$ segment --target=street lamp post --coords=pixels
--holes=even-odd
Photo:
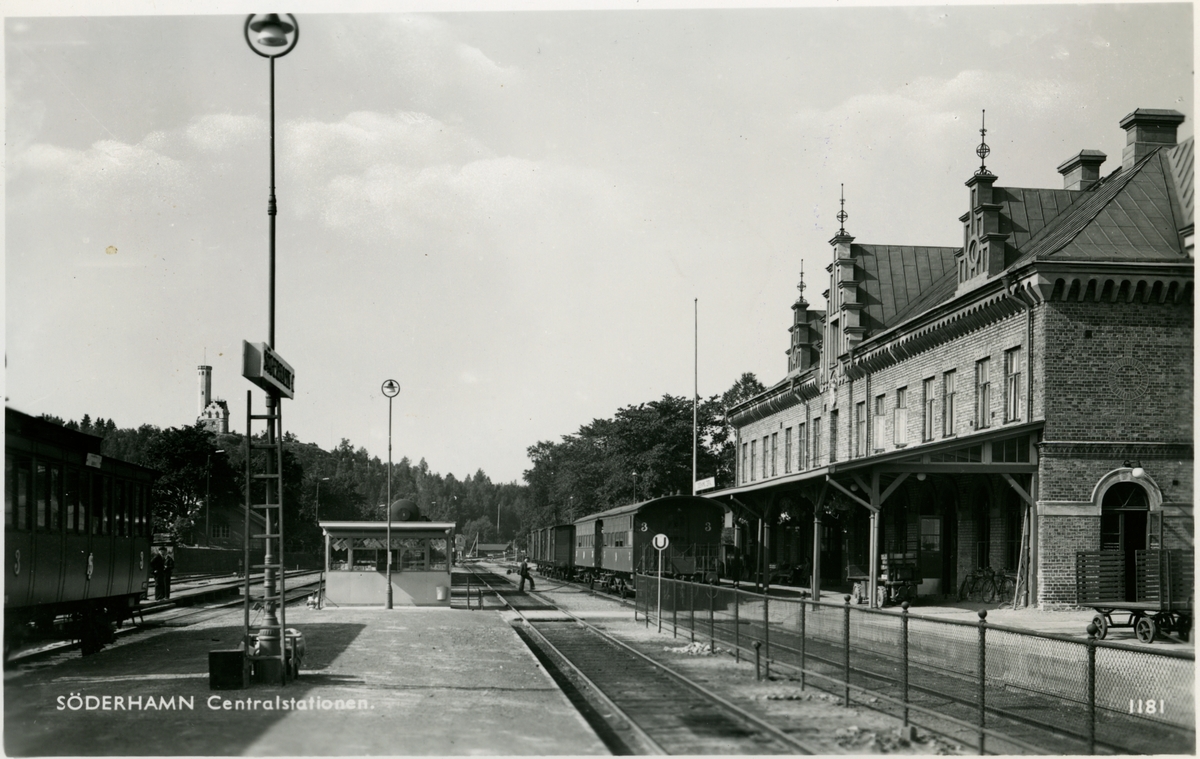
[[[206,547],[210,545],[210,539],[211,535],[209,521],[210,505],[209,507],[211,489],[210,485],[211,473],[211,454],[224,453],[224,449],[219,449],[214,451],[206,456],[206,486],[205,509],[205,525]]]
[[[269,60],[269,141],[270,175],[268,203],[269,240],[268,348],[275,350],[275,280],[276,258],[275,253],[277,208],[275,193],[275,112],[274,101],[275,79],[275,59],[285,55],[295,48],[299,37],[299,30],[294,15],[287,14],[290,23],[281,19],[278,14],[250,14],[245,21],[244,34],[247,44],[253,52]],[[280,524],[272,525],[270,508],[264,511],[265,523],[264,534],[270,536],[278,529],[278,537],[264,537],[264,598],[272,599],[276,596],[275,544],[277,539],[282,550],[282,514],[279,518]],[[274,600],[266,600],[264,606],[264,624],[257,637],[260,654],[266,657],[279,656],[282,643],[282,629]],[[279,417],[277,410],[281,396],[277,390],[268,390],[266,400],[268,424],[266,444],[276,445]],[[277,476],[275,456],[267,456],[266,504],[278,503],[275,498],[273,477]],[[267,49],[256,47],[255,42]],[[252,30],[256,36],[251,40]]]
[[[392,469],[392,399],[400,392],[400,385],[394,380],[389,379],[382,384],[382,391],[388,399],[388,457],[387,498],[386,557],[387,584],[386,599],[386,609],[393,609],[392,569],[392,545],[391,541],[392,503],[391,485]]]

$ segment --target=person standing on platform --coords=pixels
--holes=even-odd
[[[171,592],[171,578],[175,562],[172,553],[165,553],[164,562],[164,598],[169,600]]]
[[[165,576],[166,558],[166,551],[165,547],[160,546],[157,553],[152,556],[150,563],[151,573],[153,577],[155,585],[155,591],[154,596],[155,600],[164,600],[166,592],[166,580]]]
[[[535,590],[534,580],[530,572],[527,557],[523,557],[519,569],[520,581],[518,591],[523,593],[526,580],[528,580],[531,592]]]

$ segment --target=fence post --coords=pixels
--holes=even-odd
[[[690,630],[690,639],[693,644],[695,641],[695,597],[696,586],[693,582],[688,584],[689,592],[690,622],[689,626]]]
[[[708,589],[709,598],[710,636],[710,648],[713,653],[716,653],[715,638],[715,597],[716,593],[715,589],[711,585]]]
[[[734,596],[734,621],[735,643],[735,661],[740,664],[740,633],[739,610],[740,603],[739,592],[735,587]]]
[[[909,602],[905,601],[901,605],[901,681],[903,712],[903,725],[908,727],[909,721],[909,648],[909,637],[908,633],[909,625],[909,618],[908,614]]]
[[[756,680],[761,680],[761,649],[762,643],[759,641],[754,641],[753,646],[755,650],[755,662]]]
[[[678,586],[676,581],[672,580],[671,587],[671,602],[673,621],[673,638],[677,638],[678,614]]]
[[[800,603],[799,626],[799,650],[800,672],[800,686],[802,690],[805,688],[805,669],[806,665],[805,650],[806,624],[806,602],[801,598]]]
[[[763,616],[764,630],[763,634],[765,649],[765,669],[766,679],[770,680],[770,652],[769,621],[769,586],[764,586],[763,601]]]
[[[1086,629],[1088,634],[1087,651],[1087,687],[1088,709],[1088,754],[1095,755],[1096,731],[1095,666],[1095,656],[1098,628],[1094,623],[1089,623]]]
[[[981,610],[977,613],[979,617],[978,628],[978,677],[979,681],[978,700],[979,746],[979,754],[983,755],[985,750],[986,702],[986,622],[987,610]]]
[[[851,595],[844,595],[844,633],[843,637],[844,647],[844,676],[845,680],[844,697],[844,702],[847,707],[850,705],[850,606]]]

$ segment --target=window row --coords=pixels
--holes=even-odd
[[[888,445],[901,448],[909,443],[909,388],[905,386],[888,393],[877,394],[871,401],[870,416],[866,400],[855,403],[853,423],[853,454],[856,458],[885,451]],[[958,409],[958,371],[951,369],[921,382],[921,442],[934,441],[939,429],[942,438],[957,435]],[[821,417],[809,421],[810,430],[803,424],[782,430],[783,474],[800,471],[823,464],[821,449]],[[780,432],[773,433],[743,442],[739,470],[741,484],[779,475]],[[1023,368],[1020,346],[1004,352],[1002,411],[1004,423],[1020,420],[1022,412]],[[977,430],[992,427],[993,403],[991,359],[987,356],[975,363],[972,427]],[[828,463],[836,462],[839,449],[838,410],[829,412],[829,440]],[[888,439],[885,428],[890,414],[892,434]],[[868,417],[870,421],[870,434],[868,438]]]
[[[6,455],[5,500],[5,525],[7,529],[132,537],[144,537],[150,534],[149,488],[146,484],[54,462],[47,462],[22,456]]]
[[[355,537],[332,539],[329,545],[329,568],[333,571],[387,571],[387,538]],[[446,538],[411,538],[391,537],[392,571],[447,571],[448,565]]]

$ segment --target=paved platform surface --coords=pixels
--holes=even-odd
[[[287,624],[304,632],[307,648],[301,679],[282,688],[256,684],[247,690],[210,691],[207,659],[209,650],[233,648],[241,633],[240,615],[191,627],[147,632],[89,658],[74,657],[30,671],[5,673],[4,748],[12,756],[181,755],[328,755],[607,754],[606,749],[503,618],[495,612],[440,609],[309,609],[288,609]]]

